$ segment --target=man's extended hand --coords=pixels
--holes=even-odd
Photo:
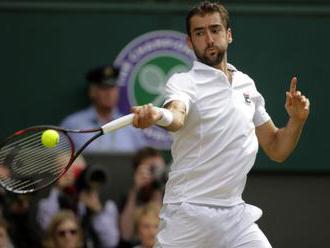
[[[308,98],[304,96],[301,92],[296,90],[297,83],[297,79],[298,78],[294,77],[291,80],[290,91],[286,93],[286,100],[285,107],[287,111],[290,118],[297,121],[301,122],[305,122],[309,114],[309,112],[310,102]]]
[[[139,128],[145,128],[149,127],[154,124],[159,120],[162,118],[162,114],[151,104],[146,104],[148,105],[138,106],[132,107],[132,111],[135,115],[133,121],[133,123],[134,127]]]

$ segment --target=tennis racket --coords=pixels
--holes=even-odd
[[[55,126],[36,126],[18,131],[3,141],[0,145],[0,185],[9,191],[20,194],[24,194],[34,192],[44,188],[55,182],[67,171],[74,161],[90,143],[99,137],[107,133],[124,127],[131,124],[133,120],[134,114],[130,114],[121,117],[106,124],[99,128],[84,130],[75,130],[67,129]],[[43,132],[50,129],[55,130],[59,135],[59,141],[54,147],[46,147],[41,141]],[[87,133],[95,133],[95,135],[91,138],[78,149],[76,149],[69,133],[76,133],[80,134]]]

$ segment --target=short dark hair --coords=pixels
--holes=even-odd
[[[215,2],[203,1],[198,5],[193,7],[188,13],[186,17],[186,31],[189,37],[190,35],[191,37],[191,29],[190,31],[191,25],[191,18],[196,15],[204,16],[204,15],[213,13],[218,12],[221,18],[226,29],[230,28],[229,27],[230,20],[229,15],[229,13],[226,8],[222,4]]]
[[[146,147],[141,149],[134,155],[133,160],[133,167],[135,171],[141,164],[143,160],[153,157],[162,157],[161,153],[157,150],[151,147]]]

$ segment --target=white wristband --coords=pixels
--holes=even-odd
[[[156,124],[161,126],[166,127],[170,125],[173,121],[173,116],[172,112],[167,109],[163,108],[160,108],[156,107],[157,110],[162,114],[162,118],[156,122]]]

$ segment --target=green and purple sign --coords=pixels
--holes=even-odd
[[[120,53],[115,60],[115,64],[121,68],[119,80],[119,85],[121,86],[120,99],[120,110],[124,113],[128,113],[131,107],[137,105],[141,105],[151,103],[156,106],[161,106],[164,101],[165,86],[168,78],[177,72],[188,71],[191,67],[195,57],[192,51],[186,44],[186,36],[178,31],[155,31],[144,34],[131,41]],[[159,149],[169,149],[171,144],[171,138],[167,131],[161,128],[155,126],[144,130],[145,136],[150,145]]]

